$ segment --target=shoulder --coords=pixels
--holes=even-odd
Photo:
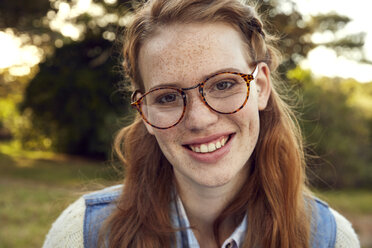
[[[83,197],[85,201],[86,208],[85,213],[83,227],[83,235],[84,243],[85,247],[95,247],[98,242],[99,233],[103,224],[116,207],[116,200],[121,194],[123,186],[121,185],[117,185],[108,188],[85,195]]]
[[[343,216],[335,210],[331,208],[330,209],[330,210],[333,215],[334,216],[337,227],[337,232],[335,248],[359,248],[360,246],[359,240],[357,235],[354,230],[351,223]]]
[[[46,237],[43,248],[48,248],[71,247],[83,247],[83,226],[85,211],[85,200],[81,197],[76,201],[66,208],[53,224],[49,232]]]
[[[312,217],[312,221],[315,228],[312,230],[314,233],[317,241],[325,242],[331,245],[328,247],[343,248],[360,248],[360,244],[357,236],[350,222],[344,217],[339,213],[330,207],[329,207],[327,203],[317,198],[314,198],[315,206]]]
[[[65,209],[53,224],[44,242],[43,248],[75,247],[80,248],[84,247],[84,228],[99,216],[102,216],[102,211],[108,209],[107,206],[111,206],[112,204],[122,192],[122,185],[117,185],[87,194],[85,194]],[[110,213],[105,211],[105,217]]]
[[[336,224],[335,219],[332,213],[328,204],[324,201],[323,201],[316,197],[314,197],[313,200],[315,206],[313,206],[312,221],[317,224],[318,228],[322,228],[320,227],[325,226],[330,230],[336,230]]]
[[[336,243],[337,228],[335,219],[327,203],[315,197],[311,197],[310,201],[312,206],[311,209],[312,213],[311,214],[311,227],[312,247],[334,247],[335,241]]]
[[[85,203],[86,208],[85,212],[84,227],[85,231],[89,227],[90,229],[92,224],[97,225],[101,225],[101,221],[102,222],[108,217],[115,207],[117,198],[119,197],[122,191],[122,185],[118,185],[109,187],[102,190],[90,193],[83,196]]]
[[[122,191],[123,185],[116,185],[104,189],[87,194],[83,196],[84,199],[87,206],[92,206],[102,204],[109,204],[116,200],[120,195]]]

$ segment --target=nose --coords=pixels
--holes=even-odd
[[[215,112],[206,105],[203,101],[199,94],[195,90],[194,94],[188,94],[186,101],[186,110],[184,118],[184,124],[186,128],[193,131],[197,131],[202,130],[216,123],[219,117],[219,114]]]

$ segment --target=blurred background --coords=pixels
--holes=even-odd
[[[40,247],[51,224],[64,208],[82,193],[119,182],[125,174],[111,157],[111,145],[115,132],[131,120],[133,113],[128,106],[129,93],[121,91],[126,83],[121,70],[121,35],[132,12],[132,1],[118,0],[0,0],[0,196],[0,247]],[[290,93],[287,100],[295,107],[305,139],[309,167],[308,174],[312,188],[319,197],[329,202],[331,206],[351,220],[361,240],[363,247],[372,247],[372,39],[371,18],[366,1],[354,0],[351,7],[349,1],[337,0],[267,0],[259,1],[261,10],[270,25],[270,30],[279,37],[279,48],[284,54],[284,61],[278,70]]]

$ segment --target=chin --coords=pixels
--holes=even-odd
[[[231,181],[231,177],[227,175],[222,175],[218,176],[210,177],[211,176],[201,178],[198,180],[197,181],[200,185],[205,187],[209,187],[213,188],[214,187],[218,187],[223,186],[227,184]]]

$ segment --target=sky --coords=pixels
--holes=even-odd
[[[343,0],[296,0],[300,12],[306,15],[310,14],[315,15],[319,13],[327,13],[333,11],[346,16],[352,19],[350,23],[345,28],[341,33],[353,33],[364,32],[366,33],[364,51],[367,59],[372,61],[372,17],[371,13],[372,5],[372,0],[355,0],[351,1]],[[323,75],[332,77],[337,76],[347,78],[351,77],[356,79],[361,82],[372,82],[372,65],[361,64],[341,57],[337,57],[336,53],[332,50],[324,47],[318,47],[310,52],[307,59],[301,63],[302,67],[309,69],[315,74],[321,76]],[[313,39],[321,42],[325,37],[318,36],[313,36]]]
[[[372,1],[368,0],[355,0],[351,1],[343,0],[296,0],[299,11],[306,15],[315,15],[321,13],[327,13],[333,11],[351,18],[351,22],[345,27],[341,34],[364,32],[366,33],[364,50],[367,58],[372,61],[372,19],[370,10],[372,6]],[[338,57],[333,50],[322,47],[318,47],[310,52],[307,59],[301,62],[301,66],[306,69],[310,69],[316,76],[327,76],[332,77],[336,76],[346,78],[354,78],[361,82],[372,82],[372,65],[361,64],[342,57]],[[42,55],[42,50],[32,45],[22,46],[22,39],[14,36],[10,29],[6,32],[0,32],[0,64],[0,69],[9,68],[12,75],[19,76],[24,75],[29,73],[31,67],[40,62]],[[69,35],[73,38],[77,36],[79,29],[67,24],[63,27],[63,20],[66,16],[79,14],[85,11],[94,11],[90,14],[100,14],[99,8],[95,10],[90,0],[80,0],[75,9],[68,9],[68,5],[64,6],[53,22],[51,23],[56,28],[61,27],[61,32],[65,35]],[[312,37],[314,41],[321,42],[327,39],[327,35],[315,35]],[[107,2],[116,0],[105,0]]]

